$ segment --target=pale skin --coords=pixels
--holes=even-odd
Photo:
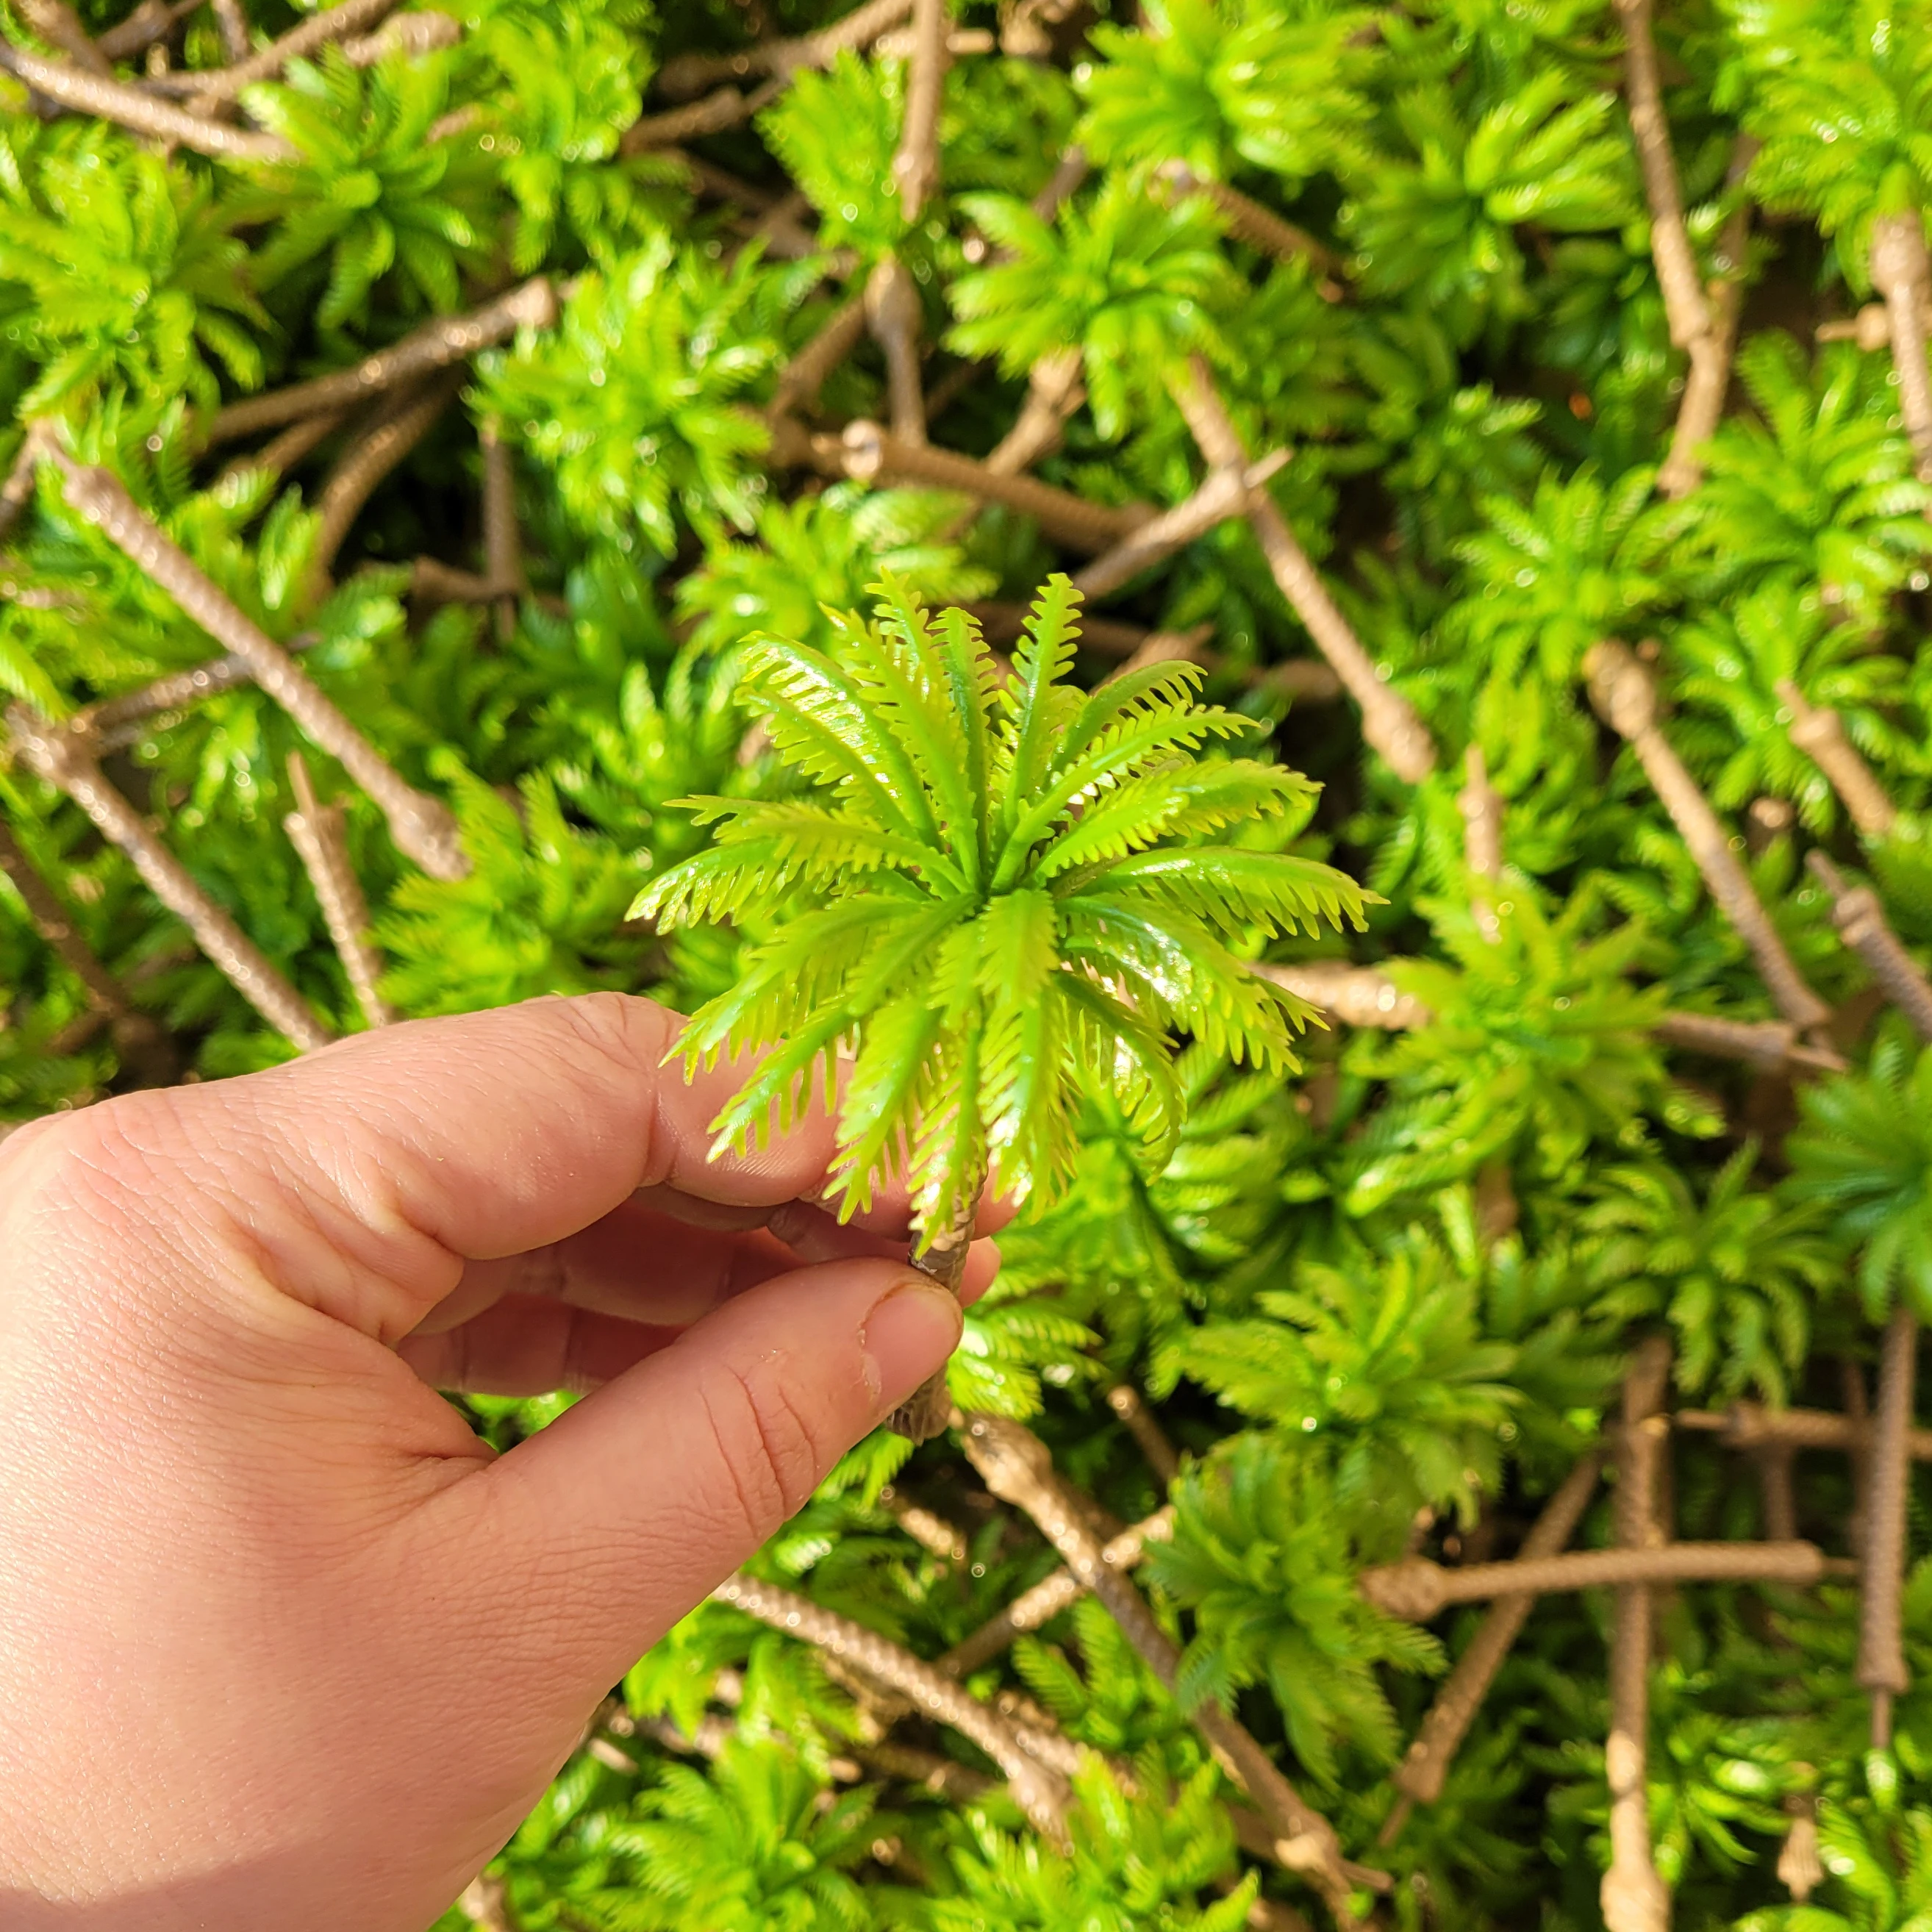
[[[903,1200],[844,1228],[820,1206],[832,1137],[820,1117],[757,1155],[710,1161],[706,1129],[731,1081],[660,1066],[676,1018],[645,1000],[600,994],[388,1028],[249,1078],[124,1096],[24,1128],[0,1146],[0,1925],[13,1932],[276,1928],[284,1932],[422,1932],[499,1848],[577,1744],[591,1712],[638,1655],[796,1510],[836,1461],[942,1363],[959,1333],[957,1306],[905,1264]],[[590,1392],[548,1430],[500,1457],[478,1440],[438,1388],[530,1394],[564,1386]],[[968,1289],[982,1289],[998,1262],[981,1244]]]

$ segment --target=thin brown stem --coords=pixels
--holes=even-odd
[[[1622,644],[1606,640],[1593,647],[1585,662],[1592,700],[1600,716],[1630,745],[1718,904],[1749,949],[1776,1005],[1791,1024],[1807,1032],[1823,1026],[1831,1011],[1799,972],[1731,849],[1729,836],[1658,724],[1655,689],[1648,670]]]
[[[1916,1316],[1900,1307],[1888,1322],[1881,1353],[1877,1400],[1871,1425],[1868,1523],[1862,1567],[1860,1634],[1856,1666],[1857,1680],[1871,1695],[1871,1739],[1875,1749],[1890,1747],[1894,1701],[1909,1688],[1910,1678],[1902,1643],[1901,1602],[1906,1552],[1906,1522],[1911,1460],[1909,1440],[1913,1413],[1918,1326]]]
[[[818,1648],[904,1696],[928,1716],[960,1732],[997,1762],[1030,1820],[1052,1843],[1064,1846],[1066,1791],[1063,1779],[1024,1750],[1007,1723],[948,1676],[875,1632],[824,1608],[804,1597],[740,1572],[712,1592],[713,1598]]]
[[[211,6],[222,41],[226,59],[231,66],[248,60],[253,48],[250,27],[240,0],[211,0]]]
[[[1320,1008],[1345,1025],[1379,1030],[1412,1030],[1428,1024],[1432,1016],[1420,1000],[1399,989],[1385,975],[1372,968],[1356,967],[1342,961],[1319,961],[1287,964],[1260,963],[1250,968],[1253,972]]]
[[[295,469],[340,428],[347,417],[346,410],[321,413],[293,423],[258,451],[231,462],[224,471],[216,485],[232,478],[237,479],[247,471],[260,471],[278,480]]]
[[[1026,477],[1000,476],[977,460],[930,446],[909,445],[877,424],[861,418],[847,425],[841,443],[844,471],[863,481],[908,482],[964,494],[1004,505],[1036,520],[1050,536],[1070,547],[1102,553],[1153,517],[1149,509],[1106,508]]]
[[[1106,596],[1232,517],[1246,514],[1268,482],[1289,460],[1286,451],[1277,451],[1239,468],[1214,469],[1186,500],[1144,524],[1075,575],[1074,584],[1089,600]]]
[[[521,328],[545,329],[555,324],[558,294],[548,278],[539,275],[466,314],[440,318],[346,370],[230,405],[209,422],[206,443],[212,447],[318,415],[354,408],[392,388],[466,361],[481,350],[506,340]]]
[[[0,867],[16,892],[38,934],[83,986],[90,1009],[108,1024],[117,1050],[140,1078],[159,1084],[172,1076],[175,1056],[161,1030],[151,1016],[133,1008],[119,982],[104,964],[76,925],[67,906],[23,848],[3,818],[0,819]]]
[[[345,450],[328,478],[317,503],[318,520],[309,562],[308,602],[313,604],[328,593],[333,564],[360,513],[376,488],[422,440],[454,398],[463,378],[457,372],[443,371],[421,388],[404,393],[368,433]]]
[[[723,132],[749,119],[775,96],[780,84],[772,82],[748,95],[735,86],[722,87],[700,100],[633,122],[620,140],[619,154],[627,157],[676,146],[680,142]]]
[[[964,1439],[968,1454],[992,1492],[1026,1512],[1067,1565],[1112,1615],[1127,1639],[1171,1692],[1178,1682],[1179,1654],[1126,1574],[1107,1563],[1102,1545],[1086,1512],[1054,1470],[1046,1446],[1021,1424],[977,1413],[969,1419]],[[1345,1925],[1355,1922],[1349,1893],[1368,1876],[1345,1864],[1333,1826],[1304,1800],[1255,1738],[1210,1700],[1187,1713],[1216,1755],[1250,1795],[1276,1838],[1275,1851],[1282,1864],[1306,1877]]]
[[[68,0],[16,0],[19,12],[34,32],[83,71],[112,79],[112,65],[91,38]]]
[[[1672,1543],[1653,1548],[1612,1548],[1449,1568],[1418,1556],[1363,1571],[1358,1580],[1362,1595],[1378,1610],[1408,1622],[1425,1622],[1452,1606],[1500,1598],[1524,1598],[1606,1587],[1623,1590],[1686,1582],[1778,1582],[1797,1585],[1814,1584],[1830,1574],[1828,1559],[1816,1545],[1796,1540],[1762,1542]]]
[[[1928,362],[1928,328],[1932,328],[1932,268],[1929,268],[1923,216],[1916,208],[1881,216],[1875,221],[1870,248],[1870,267],[1873,285],[1885,302],[1890,326],[1892,352],[1898,381],[1900,413],[1912,448],[1917,476],[1922,482],[1932,483],[1932,369]]]
[[[1796,1028],[1786,1022],[1746,1022],[1687,1011],[1671,1011],[1664,1015],[1652,1028],[1652,1036],[1665,1044],[1712,1058],[1739,1061],[1773,1072],[1800,1067],[1820,1072],[1842,1071],[1846,1062],[1835,1051],[1801,1042]]]
[[[1236,188],[1195,172],[1184,162],[1170,160],[1158,170],[1158,178],[1180,195],[1198,194],[1207,200],[1221,215],[1230,233],[1250,248],[1285,262],[1306,262],[1317,273],[1322,292],[1330,301],[1340,298],[1346,262],[1338,252]]]
[[[510,447],[504,440],[494,419],[486,421],[478,427],[482,473],[482,517],[485,569],[491,583],[508,589],[496,604],[495,625],[500,641],[507,641],[515,628],[518,597],[526,585],[520,525],[517,514],[514,469]]]
[[[96,49],[110,62],[134,59],[172,33],[176,26],[205,3],[203,0],[144,0],[126,18],[102,32],[95,39]]]
[[[1897,820],[1897,808],[1879,780],[1846,736],[1839,714],[1831,708],[1810,704],[1796,682],[1783,680],[1776,686],[1777,696],[1792,718],[1787,732],[1792,744],[1806,754],[1823,772],[1858,830],[1868,837],[1882,838],[1889,835]]]
[[[1091,172],[1092,164],[1083,146],[1076,142],[1063,152],[1052,173],[1030,202],[1033,211],[1042,221],[1054,221],[1061,206],[1080,188]]]
[[[1608,1932],[1664,1932],[1670,1922],[1670,1897],[1654,1864],[1649,1830],[1646,1778],[1648,1676],[1652,1650],[1652,1598],[1646,1582],[1629,1580],[1617,1588],[1610,1665],[1610,1724],[1605,1760],[1610,1795],[1610,1864],[1601,1883],[1601,1906]],[[1668,1427],[1658,1414],[1666,1393],[1670,1368],[1669,1344],[1654,1336],[1640,1345],[1624,1382],[1616,1460],[1618,1480],[1613,1513],[1619,1551],[1583,1554],[1620,1556],[1627,1562],[1644,1554],[1662,1555],[1655,1508],[1658,1468]]]
[[[958,1298],[962,1291],[984,1174],[976,1182],[961,1190],[960,1204],[947,1227],[934,1232],[927,1246],[914,1246],[908,1258],[913,1267]],[[950,1424],[952,1411],[946,1366],[940,1367],[887,1418],[887,1428],[917,1444],[943,1435]]]
[[[294,159],[296,151],[278,136],[236,129],[168,104],[145,90],[0,43],[0,70],[10,72],[33,90],[64,107],[112,122],[154,138],[215,158],[248,164],[270,164]]]
[[[790,39],[772,40],[729,56],[686,55],[668,62],[656,78],[657,89],[666,99],[686,100],[720,82],[766,74],[788,77],[801,69],[828,66],[841,50],[864,48],[910,13],[914,0],[871,0],[818,33]]]
[[[398,847],[435,878],[460,878],[469,871],[453,817],[440,802],[410,787],[282,649],[245,615],[137,506],[118,477],[103,468],[78,464],[56,448],[50,454],[63,475],[68,502],[172,598],[190,619],[248,665],[256,682],[286,712],[311,741],[337,759],[382,810]]]
[[[1651,0],[1616,0],[1625,37],[1625,71],[1628,112],[1650,209],[1652,249],[1672,342],[1687,351],[1712,329],[1710,307],[1688,236],[1670,129],[1663,102],[1658,62],[1652,34]]]
[[[186,925],[203,952],[270,1025],[304,1052],[328,1043],[333,1037],[288,982],[154,833],[125,797],[105,778],[92,753],[76,734],[54,728],[24,705],[16,704],[8,714],[11,739],[31,769],[74,802],[106,838],[124,852],[157,898]]]
[[[1414,1802],[1432,1804],[1440,1796],[1451,1762],[1535,1602],[1534,1595],[1517,1592],[1499,1600],[1489,1612],[1444,1684],[1392,1781]],[[1522,1544],[1518,1562],[1546,1558],[1560,1555],[1573,1534],[1598,1485],[1602,1456],[1594,1450],[1584,1454],[1544,1509]],[[1385,1828],[1384,1843],[1394,1838]]]
[[[1066,422],[1085,399],[1082,359],[1076,350],[1042,356],[1030,371],[1028,392],[1012,427],[988,454],[986,466],[998,474],[1012,475],[1023,472],[1059,446]]]
[[[1179,1474],[1179,1456],[1138,1390],[1124,1382],[1108,1390],[1106,1399],[1108,1406],[1126,1426],[1163,1487],[1171,1485]]]
[[[904,444],[923,446],[926,440],[926,413],[922,385],[920,342],[923,318],[916,284],[896,256],[888,254],[880,260],[868,280],[862,298],[866,322],[886,359],[892,435]]]
[[[1814,339],[1822,343],[1840,340],[1852,341],[1862,353],[1871,354],[1890,346],[1892,321],[1882,302],[1864,304],[1852,317],[1821,323],[1814,332]]]
[[[1862,1454],[1870,1447],[1869,1417],[1804,1408],[1774,1409],[1741,1401],[1724,1412],[1679,1411],[1672,1419],[1675,1428],[1720,1434],[1726,1446],[1751,1452],[1762,1446],[1827,1449]],[[1914,1426],[1906,1430],[1907,1452],[1914,1460],[1932,1462],[1932,1430]]]
[[[864,298],[858,296],[842,305],[789,362],[777,378],[771,412],[775,417],[815,406],[824,381],[856,348],[867,332],[868,320]]]
[[[370,30],[394,9],[398,0],[344,0],[343,4],[308,17],[260,50],[248,54],[244,33],[244,56],[220,68],[187,71],[163,76],[149,84],[160,91],[191,98],[197,112],[202,114],[236,98],[249,86],[276,77],[291,60],[311,57],[328,44]]]
[[[1472,741],[1466,750],[1464,788],[1457,794],[1456,803],[1464,824],[1465,860],[1467,868],[1476,879],[1491,883],[1501,880],[1502,869],[1502,800],[1490,784],[1480,746]],[[1493,943],[1500,940],[1501,928],[1491,893],[1479,892],[1473,904],[1475,917],[1485,938]]]
[[[1085,1586],[1070,1570],[1063,1568],[1052,1573],[938,1659],[936,1666],[953,1677],[967,1676],[1004,1652],[1018,1635],[1042,1628],[1085,1593]],[[1125,1571],[1139,1563],[1148,1542],[1165,1540],[1172,1532],[1174,1510],[1170,1504],[1105,1543],[1102,1558],[1113,1567]]]
[[[945,76],[951,59],[947,35],[950,22],[948,0],[914,0],[912,28],[914,40],[907,81],[901,141],[892,165],[906,222],[915,223],[940,183],[939,125]]]
[[[389,1024],[394,1016],[377,990],[383,964],[369,935],[370,920],[367,904],[348,851],[344,812],[339,802],[322,807],[317,800],[305,761],[298,752],[289,758],[289,773],[298,808],[284,818],[283,824],[306,869],[334,945],[368,1025],[374,1029]]]
[[[905,1533],[931,1553],[950,1563],[964,1562],[968,1553],[968,1546],[963,1532],[943,1517],[902,1496],[889,1486],[880,1493],[880,1502]]]
[[[1868,886],[1850,887],[1834,862],[1820,850],[1808,854],[1808,866],[1833,898],[1832,922],[1846,946],[1857,952],[1888,1000],[1904,1015],[1922,1041],[1932,1041],[1932,986],[1889,927],[1877,895]]]
[[[1278,586],[1361,710],[1364,737],[1400,778],[1418,784],[1434,767],[1436,753],[1431,736],[1407,700],[1385,683],[1270,495],[1264,491],[1257,494],[1249,511],[1249,520]],[[1244,466],[1248,458],[1204,360],[1196,356],[1173,386],[1175,398],[1208,463],[1215,467]]]
[[[342,55],[351,66],[368,68],[395,53],[413,58],[460,44],[463,34],[462,22],[451,14],[434,10],[422,10],[392,16],[374,32],[341,42]]]
[[[1733,356],[1743,298],[1750,224],[1750,206],[1741,197],[1720,230],[1715,261],[1718,272],[1706,292],[1709,326],[1690,344],[1688,368],[1666,458],[1658,473],[1658,488],[1666,498],[1681,498],[1697,486],[1704,475],[1703,449],[1718,428],[1729,392]],[[1740,136],[1735,148],[1726,185],[1738,193],[1760,145],[1754,136]]]
[[[1790,1542],[1798,1539],[1796,1503],[1793,1478],[1796,1450],[1792,1445],[1772,1444],[1761,1448],[1752,1456],[1759,1476],[1763,1536],[1769,1542]]]

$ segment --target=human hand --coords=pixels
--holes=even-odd
[[[794,1512],[836,1461],[940,1364],[958,1336],[957,1307],[904,1261],[904,1203],[884,1204],[866,1233],[812,1206],[832,1150],[822,1118],[752,1157],[706,1162],[706,1130],[729,1082],[659,1070],[676,1018],[645,1000],[598,994],[395,1028],[248,1078],[128,1096],[21,1130],[0,1150],[0,1924],[13,1932],[275,1927],[277,1932],[422,1932],[508,1836],[572,1749],[595,1706],[640,1654]],[[509,1392],[594,1389],[547,1431],[497,1458],[430,1385]],[[995,1262],[976,1252],[968,1288],[983,1288]]]

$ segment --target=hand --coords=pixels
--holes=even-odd
[[[599,994],[394,1028],[250,1078],[125,1096],[21,1130],[0,1148],[0,1918],[8,1932],[182,1928],[422,1932],[513,1831],[575,1744],[594,1706],[641,1652],[796,1511],[832,1464],[944,1360],[959,1332],[957,1307],[904,1264],[903,1200],[861,1232],[812,1205],[832,1150],[823,1118],[750,1158],[708,1162],[706,1129],[730,1084],[659,1068],[677,1019],[646,1000]],[[596,1390],[542,1434],[497,1458],[433,1388]],[[984,1252],[968,1280],[982,1288],[996,1262]]]

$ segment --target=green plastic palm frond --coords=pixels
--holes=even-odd
[[[739,983],[694,1016],[680,1051],[693,1068],[732,1049],[758,1052],[758,1067],[715,1124],[720,1147],[757,1144],[820,1097],[838,1114],[838,1189],[844,1213],[862,1210],[881,1181],[904,1178],[928,1240],[976,1197],[990,1164],[1016,1198],[1057,1193],[1074,1166],[1078,1112],[1088,1091],[1112,1092],[1156,1166],[1173,1144],[1185,1109],[1173,1062],[1183,1034],[1231,1060],[1287,1071],[1306,1008],[1247,970],[1243,955],[1279,932],[1360,922],[1364,896],[1347,877],[1309,858],[1200,842],[1237,826],[1299,810],[1311,793],[1306,782],[1252,760],[1202,753],[1249,728],[1236,715],[1196,703],[1191,667],[1162,667],[1085,696],[1066,682],[1077,636],[1077,598],[1064,578],[1044,587],[1006,676],[965,613],[929,613],[906,585],[887,579],[871,620],[838,618],[832,653],[767,636],[742,647],[741,692],[762,712],[776,757],[810,788],[806,796],[692,801],[719,830],[713,846],[657,879],[633,909],[662,928],[728,918],[770,934],[751,950]]]

